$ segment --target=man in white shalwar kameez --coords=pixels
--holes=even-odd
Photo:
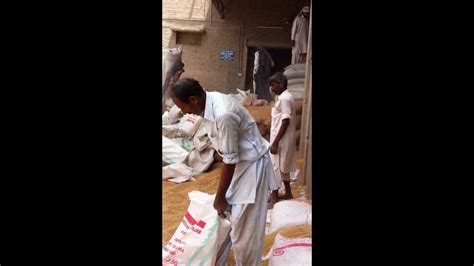
[[[215,149],[223,159],[224,163],[214,203],[214,207],[220,216],[229,218],[232,228],[222,248],[218,252],[216,265],[225,265],[227,259],[231,246],[234,252],[237,265],[261,265],[261,261],[265,232],[268,198],[268,191],[278,188],[269,155],[270,145],[260,134],[255,121],[244,107],[235,99],[231,96],[216,92],[205,92],[197,80],[185,78],[177,81],[171,89],[171,95],[174,102],[183,112],[202,116],[209,137]]]
[[[306,6],[301,10],[295,18],[293,22],[291,34],[292,46],[292,55],[291,64],[295,64],[306,63],[307,45],[308,41],[309,27],[309,21],[310,9]]]
[[[278,100],[272,109],[271,114],[272,118],[270,134],[270,140],[271,144],[270,155],[278,186],[283,181],[285,188],[285,194],[279,199],[293,199],[290,184],[290,172],[296,171],[296,140],[295,136],[296,128],[296,108],[294,99],[287,89],[287,79],[285,75],[281,73],[277,73],[269,79],[271,90],[278,95]],[[272,192],[269,209],[278,199],[278,190]]]

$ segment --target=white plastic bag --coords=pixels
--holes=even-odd
[[[183,163],[177,163],[175,164],[171,164],[166,166],[162,168],[162,179],[164,180],[173,182],[178,183],[182,183],[189,180],[196,181],[192,178],[193,172],[193,168],[192,168],[188,166]]]
[[[312,224],[312,206],[306,203],[293,200],[287,200],[283,201],[277,202],[274,206],[272,213],[270,231],[272,233],[284,228],[308,224]]]
[[[263,260],[269,259],[269,266],[276,266],[299,265],[301,266],[306,265],[311,265],[312,255],[312,243],[311,238],[286,238],[278,234],[277,234],[273,245],[268,255]]]
[[[238,93],[236,94],[235,94],[230,95],[236,99],[238,100],[236,101],[242,102],[250,93],[249,89],[248,91],[244,91],[237,88],[238,89],[236,89]]]
[[[179,176],[181,177],[176,177],[164,179],[163,180],[176,183],[178,184],[183,183],[189,180],[193,181],[197,181],[191,176]]]
[[[163,265],[215,265],[217,254],[220,249],[230,230],[231,226],[230,221],[219,217],[213,206],[215,195],[211,195],[197,191],[188,192],[190,204],[181,223],[175,232],[170,241],[162,250]]]
[[[166,162],[168,164],[182,163],[186,158],[188,156],[189,152],[182,148],[179,144],[164,136],[162,136],[162,161]]]
[[[254,104],[251,103],[255,103],[258,99],[256,94],[252,94],[250,91],[250,90],[245,91],[238,89],[237,88],[238,93],[239,94],[237,94],[240,99],[240,103],[245,106],[249,106]]]

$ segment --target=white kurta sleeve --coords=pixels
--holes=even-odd
[[[292,114],[292,110],[290,101],[287,99],[283,97],[280,100],[281,118],[282,120],[287,119],[291,119]]]
[[[223,161],[226,164],[235,164],[239,162],[239,151],[238,147],[239,139],[238,140],[240,119],[236,114],[230,113],[226,113],[217,119],[217,126],[219,138],[218,149],[220,154],[222,155]]]
[[[255,52],[254,69],[253,74],[256,74],[258,72],[259,66],[258,61],[259,63],[259,52],[257,52],[259,51]]]

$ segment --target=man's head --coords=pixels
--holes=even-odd
[[[173,101],[181,110],[184,114],[189,113],[196,115],[201,115],[204,110],[205,106],[205,91],[201,86],[198,81],[190,78],[184,78],[179,80],[171,87],[170,94]]]
[[[271,77],[270,77],[269,81],[268,81],[270,85],[271,91],[278,95],[279,95],[287,89],[288,80],[284,74],[280,72],[278,72]]]
[[[302,9],[302,13],[304,17],[308,19],[310,15],[310,8],[307,6],[306,6]]]

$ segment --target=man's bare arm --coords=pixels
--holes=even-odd
[[[270,152],[273,154],[279,153],[278,152],[278,150],[279,142],[286,132],[287,129],[289,125],[290,120],[291,119],[287,118],[283,120],[282,119],[282,124],[276,137],[272,144]]]
[[[228,205],[227,201],[225,198],[226,193],[231,183],[235,168],[235,164],[224,164],[219,182],[218,188],[216,196],[214,203],[214,207],[217,211],[220,216],[225,217],[224,213],[227,209]]]

